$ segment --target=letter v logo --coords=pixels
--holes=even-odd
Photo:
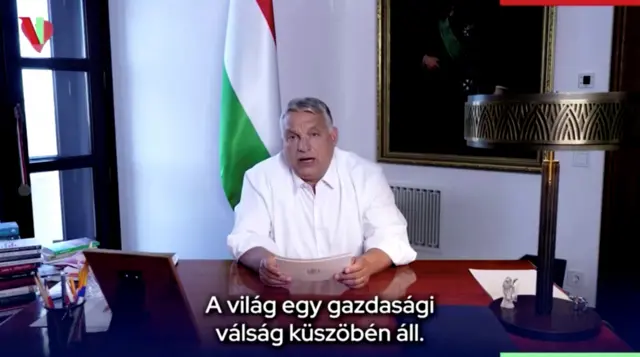
[[[24,35],[28,40],[34,49],[40,54],[45,45],[53,35],[53,27],[52,23],[46,20],[42,17],[37,17],[36,20],[35,27],[30,17],[20,17],[21,23],[21,30]]]

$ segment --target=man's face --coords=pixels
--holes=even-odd
[[[314,184],[318,182],[325,174],[330,164],[332,159],[337,138],[337,130],[334,128],[329,128],[323,115],[302,111],[289,113],[285,119],[284,126],[284,150],[285,156],[290,166],[297,175],[303,180],[309,183]]]

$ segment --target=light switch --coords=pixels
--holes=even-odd
[[[589,165],[589,153],[587,152],[577,152],[573,153],[573,166],[576,167],[588,167]]]

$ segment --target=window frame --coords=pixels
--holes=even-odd
[[[31,196],[20,196],[17,189],[21,182],[21,165],[18,149],[19,143],[13,109],[19,104],[24,117],[24,99],[21,70],[26,69],[45,69],[56,71],[84,72],[87,77],[86,92],[76,94],[88,98],[87,105],[90,119],[89,132],[83,135],[91,137],[91,151],[88,155],[56,156],[37,158],[28,158],[26,134],[22,139],[27,165],[27,180],[30,185],[29,174],[41,172],[60,171],[89,168],[92,175],[86,175],[87,184],[91,186],[96,237],[102,248],[121,249],[121,239],[114,112],[108,0],[79,0],[84,4],[85,58],[21,58],[20,53],[17,9],[16,2],[21,0],[0,0],[0,48],[2,52],[0,76],[0,140],[2,147],[0,154],[0,163],[3,173],[0,177],[0,221],[15,221],[19,224],[22,237],[33,237],[33,210]],[[77,217],[86,214],[87,197],[81,197],[77,193],[86,191],[81,189],[67,189],[61,174],[61,196],[65,233],[79,224]],[[74,136],[68,133],[81,135],[78,121],[87,116],[74,115],[71,109],[69,114],[56,119],[59,139],[61,134]],[[60,5],[62,0],[48,0],[50,6]],[[65,31],[54,32],[54,38]],[[56,99],[56,112],[61,104]],[[72,233],[72,238],[81,238]]]

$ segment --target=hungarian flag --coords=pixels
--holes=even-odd
[[[220,167],[223,189],[232,208],[236,206],[240,199],[244,173],[253,166],[278,151],[280,147],[279,123],[280,103],[273,5],[271,0],[230,0],[224,55],[224,66],[222,76],[220,131]]]

